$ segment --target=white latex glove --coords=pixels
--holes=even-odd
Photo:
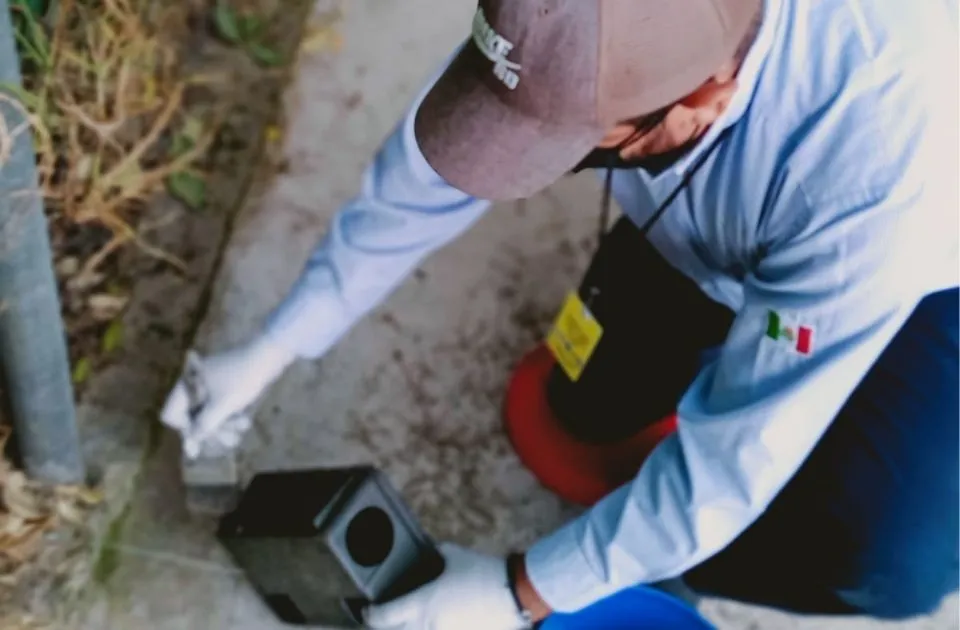
[[[520,630],[531,627],[521,616],[509,587],[505,559],[483,555],[451,544],[441,544],[440,550],[446,561],[444,572],[434,581],[409,594],[384,604],[368,606],[363,613],[364,623],[373,630]]]
[[[252,419],[248,412],[232,416],[221,425],[210,435],[203,437],[196,436],[189,434],[183,436],[183,450],[186,456],[191,459],[198,458],[213,458],[223,456],[235,450],[242,440],[244,435],[252,425]]]
[[[189,458],[224,455],[235,448],[251,425],[250,409],[263,393],[295,359],[294,355],[262,336],[245,345],[205,358],[191,352],[181,377],[169,395],[161,413],[161,421],[182,433],[184,454]]]

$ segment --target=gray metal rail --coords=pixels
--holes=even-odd
[[[25,469],[30,478],[53,483],[77,483],[83,481],[85,473],[77,426],[66,344],[42,198],[38,192],[34,150],[30,133],[21,133],[16,139],[6,160],[0,164],[0,369],[3,397],[7,402]],[[0,83],[20,85],[21,79],[8,0],[0,0]],[[0,103],[0,113],[10,130],[23,121],[22,114],[8,103]]]

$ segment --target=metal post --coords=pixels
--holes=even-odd
[[[0,361],[3,395],[7,400],[25,469],[30,478],[53,483],[77,483],[83,481],[85,474],[76,419],[65,338],[42,199],[38,190],[32,135],[27,131],[17,137],[5,162],[0,163]],[[0,82],[20,86],[21,79],[8,1],[0,0]],[[22,114],[8,103],[0,103],[0,113],[10,130],[24,122]]]

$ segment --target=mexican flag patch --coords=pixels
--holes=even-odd
[[[771,310],[768,314],[768,320],[766,336],[776,341],[786,344],[790,344],[796,352],[805,355],[811,354],[813,347],[814,329],[808,326],[800,325],[786,325],[779,313]]]

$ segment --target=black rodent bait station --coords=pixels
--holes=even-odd
[[[261,473],[255,476],[243,494],[235,510],[221,518],[217,535],[273,613],[287,624],[345,627],[361,627],[360,608],[368,602],[385,601],[406,593],[438,576],[444,568],[443,558],[383,474],[371,467]]]

